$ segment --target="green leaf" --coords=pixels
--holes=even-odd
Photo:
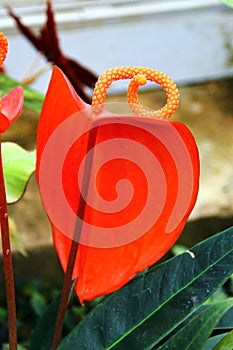
[[[61,295],[61,293],[60,292],[57,296],[49,306],[46,310],[42,317],[40,318],[35,327],[32,333],[32,334],[30,342],[30,350],[51,350],[54,335],[54,331],[57,314],[59,307]],[[70,296],[73,290],[74,282],[73,281],[70,293]]]
[[[219,0],[226,5],[231,6],[229,7],[233,7],[233,0]]]
[[[12,244],[12,245],[16,251],[23,255],[25,258],[28,255],[26,250],[23,245],[20,235],[21,234],[17,231],[14,218],[13,216],[9,214],[8,218],[10,231],[10,236]]]
[[[233,227],[200,243],[188,252],[184,253],[150,269],[147,273],[141,275],[116,292],[106,298],[91,312],[86,316],[62,342],[58,349],[63,350],[73,349],[92,350],[115,349],[121,350],[136,349],[151,349],[163,339],[185,320],[219,289],[232,273],[233,269]]]
[[[209,306],[201,312],[183,327],[176,332],[161,346],[156,349],[161,350],[173,350],[177,349],[196,350],[196,349],[200,350],[204,348],[207,341],[210,335],[218,322],[227,309],[233,305],[233,299],[228,299],[213,305]]]
[[[209,338],[205,346],[204,350],[213,350],[214,346],[219,343],[219,341],[227,335],[229,333],[222,333],[224,334],[220,334]]]
[[[188,249],[188,248],[182,245],[178,244],[174,244],[172,248],[171,249],[172,254],[175,256],[183,253],[187,251]]]
[[[35,151],[27,151],[22,148],[18,145],[14,143],[8,142],[2,142],[2,155],[5,184],[6,189],[7,203],[11,203],[15,202],[20,199],[23,194],[28,180],[30,176],[35,169],[36,155]]]
[[[233,349],[233,331],[230,332],[215,346],[213,350],[228,350]]]
[[[32,333],[30,347],[31,350],[50,350],[52,345],[53,340],[53,336],[56,318],[59,306],[61,294],[60,292],[59,294],[49,306],[46,310],[42,317],[40,318],[35,327]]]
[[[233,329],[233,307],[229,309],[224,315],[221,319],[216,327],[218,329]]]
[[[19,344],[17,344],[17,350],[28,350],[26,348]],[[3,348],[1,349],[6,350],[10,350],[10,348],[9,344],[3,344]]]
[[[40,293],[36,292],[31,296],[30,302],[32,309],[38,317],[39,316],[43,316],[41,315],[45,312],[46,306],[45,296],[44,298]]]
[[[16,81],[13,79],[4,74],[0,74],[0,95],[5,95],[16,86],[20,85],[23,87],[24,91],[24,106],[38,113],[38,115],[41,111],[42,105],[44,100],[44,96],[40,93],[30,88],[26,85],[20,83],[20,82]]]

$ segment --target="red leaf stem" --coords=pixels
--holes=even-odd
[[[14,276],[13,271],[12,256],[10,240],[9,227],[8,214],[6,198],[4,179],[2,162],[1,147],[1,138],[0,141],[0,215],[1,229],[2,249],[4,270],[5,282],[6,293],[8,314],[9,334],[9,340],[10,350],[17,350],[17,337],[16,314],[15,292],[14,285]]]
[[[79,237],[77,237],[76,233],[81,234],[82,226],[80,224],[78,228],[77,225],[74,230],[75,234],[75,238],[71,244],[67,266],[67,268],[64,277],[61,298],[55,326],[53,343],[52,350],[56,350],[60,342],[64,320],[69,297],[71,287],[72,283],[72,278],[77,255],[79,243]],[[81,193],[84,195],[80,197],[77,213],[77,217],[81,219],[81,223],[83,221],[85,213],[85,208],[86,204],[85,200],[88,190],[91,171],[92,161],[91,157],[85,162],[84,174]],[[98,128],[97,127],[90,130],[88,137],[87,146],[87,154],[95,145]],[[78,220],[76,223],[78,224]]]

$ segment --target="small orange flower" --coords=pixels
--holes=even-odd
[[[5,96],[1,99],[0,100],[0,133],[4,133],[9,127],[12,122],[18,117],[21,111],[23,104],[23,89],[21,86],[17,86]],[[8,50],[8,43],[7,39],[3,33],[0,33],[0,68],[2,67],[6,58]]]

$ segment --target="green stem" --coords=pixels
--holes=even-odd
[[[73,271],[79,244],[79,238],[81,234],[82,225],[77,224],[77,226],[75,226],[74,233],[75,238],[72,241],[66,271],[64,277],[61,298],[55,326],[53,343],[52,350],[56,350],[60,342],[64,320],[69,297],[72,284]],[[82,190],[80,193],[80,198],[77,212],[77,216],[81,221],[84,219],[85,209],[86,204],[85,199],[87,196],[91,171],[92,163],[91,157],[85,162],[83,179],[82,186]],[[87,144],[86,154],[95,146],[98,127],[90,129]],[[82,197],[81,192],[83,195]]]
[[[15,293],[14,284],[14,276],[13,271],[12,256],[10,240],[9,227],[8,214],[5,189],[3,169],[2,161],[1,144],[1,138],[0,140],[0,215],[1,231],[2,247],[3,263],[4,269],[5,283],[7,303],[8,316],[9,334],[9,342],[10,350],[17,350],[17,336],[16,313]]]

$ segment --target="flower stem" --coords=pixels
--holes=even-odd
[[[64,277],[60,303],[57,316],[54,333],[54,337],[53,341],[52,350],[56,350],[60,342],[64,320],[69,297],[72,284],[72,276],[79,244],[79,240],[81,233],[82,225],[76,224],[74,231],[75,240],[72,240],[66,271]],[[92,163],[91,156],[85,163],[83,179],[82,184],[82,188],[80,192],[80,198],[77,212],[77,216],[82,222],[84,218],[86,204],[85,199],[87,196],[91,171]],[[87,144],[86,154],[95,146],[98,127],[90,129]]]
[[[5,189],[3,169],[2,161],[1,144],[1,138],[0,140],[0,215],[1,233],[2,245],[3,263],[4,269],[5,283],[7,303],[8,316],[9,334],[9,342],[10,350],[17,350],[17,336],[16,313],[15,291],[14,286],[14,276],[13,271],[12,256],[10,240],[9,227],[8,215]]]
[[[57,316],[54,333],[54,337],[53,341],[52,350],[56,350],[60,342],[63,326],[66,310],[68,303],[71,288],[72,284],[72,277],[74,265],[78,248],[78,242],[74,241],[73,240],[71,246],[70,250],[68,263],[66,271],[64,277],[62,290],[60,302]]]

